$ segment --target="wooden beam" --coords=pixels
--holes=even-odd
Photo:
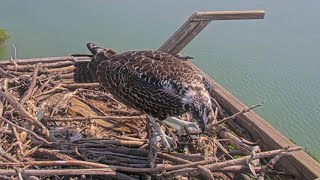
[[[259,10],[252,11],[225,11],[203,12],[196,12],[158,49],[161,51],[167,52],[171,54],[176,54],[179,52],[213,20],[231,20],[254,19],[263,19],[266,12]],[[294,146],[296,145],[292,142],[254,112],[249,112],[239,117],[239,124],[250,133],[255,140],[261,140],[261,145],[264,150],[268,150],[284,148],[290,146]],[[320,164],[316,161],[313,158],[303,151],[295,152],[290,156],[284,157],[279,161],[281,168],[287,172],[295,175],[299,179],[314,179],[320,177]],[[224,109],[228,110],[232,114],[248,108],[247,106],[240,101],[215,81],[190,62],[190,65],[194,67],[199,73],[201,75],[206,78],[213,87],[215,87],[215,97]]]
[[[90,58],[85,56],[79,57],[64,56],[62,57],[53,57],[37,58],[23,59],[19,59],[13,60],[19,65],[29,65],[39,63],[51,63],[65,61],[71,61],[75,59],[78,60],[89,60]],[[0,66],[7,65],[12,65],[12,62],[9,60],[2,60],[4,61],[0,61]]]
[[[266,12],[259,10],[253,10],[251,11],[224,11],[202,12],[195,12],[173,35],[158,49],[161,51],[167,52],[171,54],[177,54],[190,42],[213,20],[230,20],[253,19],[263,19]]]
[[[263,19],[265,15],[265,11],[259,10],[252,10],[250,11],[220,11],[202,12],[198,12],[194,13],[197,15],[190,21],[203,21],[222,20],[231,20],[258,19]]]

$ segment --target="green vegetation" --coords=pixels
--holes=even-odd
[[[307,149],[305,149],[305,152],[318,162],[320,162],[320,160],[315,153],[311,152]]]
[[[309,155],[315,160],[318,162],[320,162],[319,156],[318,158],[317,155],[314,153],[310,151],[306,148],[305,147],[305,152]],[[297,145],[298,144],[291,139],[290,140],[290,141]]]
[[[0,29],[0,44],[4,43],[5,41],[9,39],[9,37],[10,37],[4,29]]]

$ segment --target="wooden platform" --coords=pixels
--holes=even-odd
[[[192,15],[182,27],[162,46],[161,46],[160,50],[168,52],[173,54],[177,54],[184,47],[203,29],[208,25],[211,20],[259,19],[264,18],[264,11],[237,11],[233,12],[229,11],[225,11],[221,12],[198,12]],[[244,128],[252,135],[255,140],[260,140],[263,149],[267,150],[284,148],[290,146],[294,146],[296,145],[274,128],[262,118],[252,111],[241,116],[238,120],[243,128]],[[320,164],[302,150],[294,153],[290,156],[282,158],[279,163],[282,169],[289,173],[294,174],[299,179],[315,179],[320,177]],[[220,104],[231,113],[237,112],[247,108],[247,106],[240,101],[213,79],[207,75],[190,62],[190,64],[198,70],[200,74],[201,74],[208,79],[211,85],[215,87],[215,96]],[[18,59],[15,61],[21,65],[29,63],[34,64],[40,62],[52,62],[73,61],[73,57],[53,57],[49,58],[23,59]],[[11,61],[0,61],[0,66],[9,65]],[[77,57],[78,60],[86,60],[88,57]]]

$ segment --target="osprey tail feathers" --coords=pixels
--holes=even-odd
[[[74,81],[79,83],[83,83],[98,82],[97,75],[96,76],[97,67],[102,61],[112,58],[110,57],[116,54],[116,52],[115,51],[111,49],[103,48],[97,46],[93,43],[87,43],[87,48],[89,49],[93,56],[90,62],[77,62],[73,65],[76,67],[74,71]]]

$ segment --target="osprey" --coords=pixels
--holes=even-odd
[[[180,131],[184,125],[189,127],[198,129],[195,123],[185,122],[175,117],[187,112],[191,114],[203,132],[209,119],[211,118],[210,113],[213,113],[211,98],[209,94],[210,88],[205,78],[198,74],[192,66],[190,66],[184,58],[159,51],[148,50],[144,51],[129,51],[118,55],[114,50],[99,47],[92,43],[88,43],[87,46],[93,56],[90,62],[79,62],[75,64],[76,68],[74,72],[74,80],[81,83],[90,82],[98,82],[110,93],[118,100],[128,106],[144,112],[149,116],[149,119],[161,138],[165,146],[170,146],[167,139],[163,136],[166,136],[159,126],[155,121],[157,119],[161,121],[164,120]]]

